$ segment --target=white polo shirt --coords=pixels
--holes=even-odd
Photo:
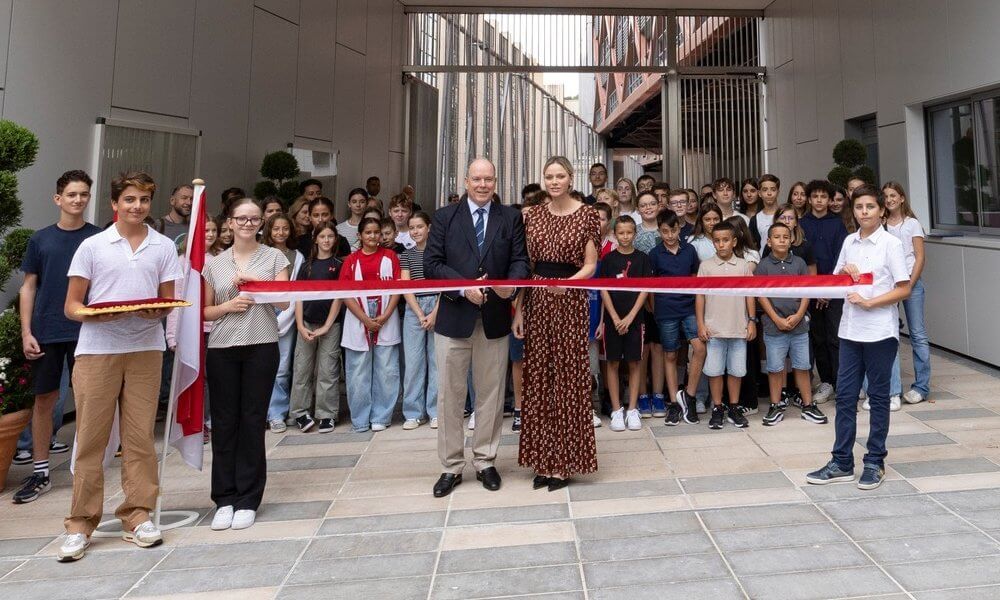
[[[899,240],[880,226],[872,235],[862,240],[859,232],[848,235],[843,245],[833,273],[839,273],[848,264],[855,264],[862,273],[873,273],[873,284],[870,292],[862,293],[867,298],[874,298],[890,292],[896,284],[911,279],[905,262],[903,245]],[[845,300],[839,331],[840,338],[857,342],[873,342],[899,336],[897,304],[867,310]]]
[[[85,240],[75,253],[67,275],[89,279],[87,303],[134,300],[157,297],[160,283],[174,281],[183,277],[175,243],[146,225],[147,236],[133,253],[128,241],[119,234],[116,226],[112,225],[102,232]],[[75,352],[76,356],[91,354],[120,354],[144,351],[163,351],[165,347],[164,329],[160,321],[131,315],[108,323],[86,322],[82,324]]]

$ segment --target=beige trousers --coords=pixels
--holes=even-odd
[[[477,472],[494,465],[500,440],[506,382],[506,366],[508,358],[508,336],[489,341],[485,336],[481,321],[479,319],[470,338],[464,339],[435,334],[435,355],[438,372],[438,453],[445,472],[461,474],[466,462],[464,451],[465,439],[463,416],[468,384],[468,373],[471,364],[473,385],[475,392],[475,427],[472,438],[473,464]]]

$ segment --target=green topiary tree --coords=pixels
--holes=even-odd
[[[266,179],[257,183],[254,188],[254,195],[259,201],[270,195],[277,195],[288,202],[298,196],[298,182],[295,178],[299,175],[300,171],[297,159],[288,151],[277,151],[265,154],[260,169],[260,174]]]
[[[853,139],[844,139],[837,143],[834,148],[832,154],[836,166],[827,174],[827,179],[833,183],[842,187],[846,187],[848,181],[852,178],[857,177],[870,184],[875,185],[875,175],[872,169],[865,164],[867,159],[867,149],[860,141]]]

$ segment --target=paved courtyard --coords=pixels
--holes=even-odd
[[[1000,373],[935,351],[932,402],[908,407],[892,415],[886,483],[876,491],[861,492],[852,484],[808,487],[803,474],[827,461],[834,428],[802,422],[793,408],[777,427],[764,428],[755,414],[748,430],[708,431],[706,423],[666,428],[661,419],[645,420],[642,431],[614,433],[606,425],[597,431],[600,471],[556,492],[530,490],[530,473],[516,466],[517,439],[507,418],[498,467],[505,480],[499,493],[483,490],[470,467],[463,483],[450,497],[435,500],[429,492],[439,472],[434,430],[403,431],[398,423],[383,433],[352,434],[344,423],[332,434],[268,434],[270,479],[256,526],[244,531],[211,532],[208,470],[198,474],[171,456],[163,487],[165,508],[198,511],[197,523],[165,532],[165,545],[144,551],[115,538],[97,539],[85,559],[65,566],[53,560],[71,494],[66,455],[59,456],[52,491],[28,506],[11,505],[12,488],[31,468],[14,467],[0,501],[0,599],[186,597],[258,599],[270,598],[437,599],[528,597],[541,599],[824,599],[841,598],[1000,599],[1000,412]],[[109,513],[120,499],[117,473],[108,474]],[[859,432],[867,431],[866,413],[860,414]],[[71,426],[59,436],[70,442]]]

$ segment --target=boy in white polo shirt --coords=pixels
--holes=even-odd
[[[115,513],[122,521],[124,539],[144,548],[160,544],[163,538],[149,518],[158,494],[158,475],[153,433],[165,339],[160,321],[170,310],[153,310],[86,317],[76,314],[87,298],[90,303],[136,300],[153,297],[174,297],[174,281],[182,276],[174,243],[145,224],[156,187],[150,175],[140,172],[127,172],[111,182],[111,201],[118,220],[104,231],[84,241],[75,254],[68,271],[69,283],[65,307],[66,317],[82,322],[77,346],[73,383],[77,416],[77,432],[71,513],[65,520],[67,537],[57,553],[60,562],[81,559],[103,514],[104,487],[103,458],[113,424],[116,407],[120,410],[122,457],[122,488],[126,497]]]

